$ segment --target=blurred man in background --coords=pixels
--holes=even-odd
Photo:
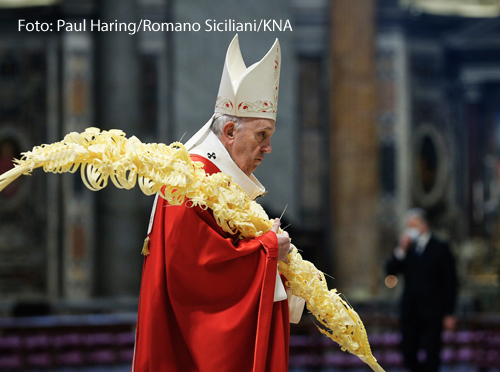
[[[403,354],[406,367],[412,372],[438,372],[440,364],[441,336],[443,328],[450,331],[456,327],[456,319],[453,315],[457,296],[457,279],[454,259],[450,251],[448,244],[438,239],[432,234],[425,211],[419,208],[409,209],[405,217],[406,223],[406,229],[400,237],[399,245],[395,249],[393,254],[386,264],[387,275],[403,274],[405,283],[401,304],[400,324],[402,335],[401,349]],[[418,352],[421,347],[426,352],[425,361],[419,361]]]

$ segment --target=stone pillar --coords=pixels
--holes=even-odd
[[[140,253],[147,229],[148,217],[141,214],[141,198],[145,198],[136,187],[134,190],[119,190],[110,182],[107,188],[98,192],[98,244],[96,252],[97,279],[96,294],[102,296],[138,296],[141,272],[142,259]],[[136,135],[141,139],[140,124],[140,71],[137,35],[130,35],[126,32],[101,32],[96,35],[98,39],[97,71],[98,123],[102,129],[121,129],[129,136]],[[99,3],[99,19],[103,22],[138,22],[139,14],[135,0],[104,0]]]
[[[378,176],[378,144],[376,127],[375,62],[375,0],[332,0],[331,6],[332,28],[330,54],[330,106],[331,114],[330,137],[331,179],[330,187],[332,208],[331,228],[333,247],[335,286],[350,299],[363,299],[376,292],[379,266],[377,260],[378,249],[377,208],[379,193]]]

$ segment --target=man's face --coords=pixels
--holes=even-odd
[[[407,219],[407,227],[417,229],[421,234],[426,232],[429,228],[427,223],[418,217],[414,216]]]
[[[227,129],[231,122],[226,124],[223,135],[227,141],[225,145],[233,160],[244,173],[249,176],[254,172],[260,163],[262,163],[265,153],[271,153],[271,137],[275,130],[275,124],[274,120],[257,118],[253,118],[244,122],[240,129],[231,131]]]

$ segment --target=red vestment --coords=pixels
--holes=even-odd
[[[273,231],[256,238],[241,240],[235,235],[229,235],[218,226],[209,210],[203,210],[198,207],[172,206],[159,197],[155,213],[153,228],[150,234],[149,255],[144,259],[138,315],[135,352],[132,372],[288,372],[289,328],[288,300],[273,302],[274,297],[278,251],[277,237]],[[198,155],[190,155],[194,161],[203,161],[205,171],[209,174],[219,172],[218,168],[208,160]]]

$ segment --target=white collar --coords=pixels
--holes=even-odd
[[[224,173],[231,176],[234,181],[242,188],[251,200],[253,200],[260,196],[264,195],[266,192],[264,187],[253,174],[247,176],[236,164],[231,157],[227,150],[216,135],[210,130],[199,144],[194,145],[191,149],[188,149],[189,153],[203,156],[212,162]]]
[[[421,234],[417,240],[417,246],[420,247],[421,250],[425,249],[431,237],[431,233],[430,230],[429,230],[422,234]]]

